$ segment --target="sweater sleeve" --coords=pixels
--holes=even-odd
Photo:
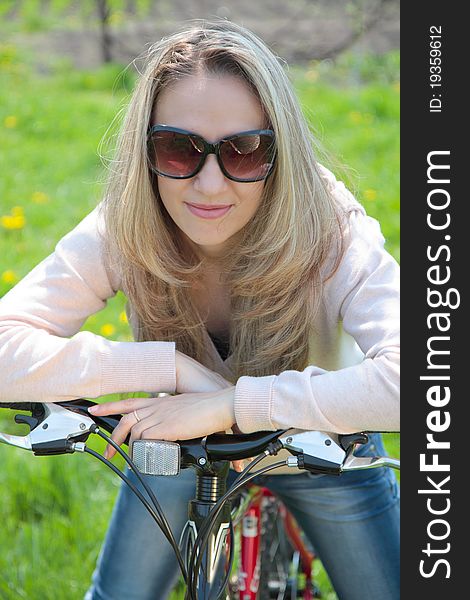
[[[367,216],[358,203],[349,212],[345,251],[337,271],[325,285],[323,302],[327,308],[331,328],[341,322],[344,330],[354,338],[365,356],[360,364],[334,371],[325,371],[312,364],[302,372],[290,370],[275,376],[257,377],[241,377],[236,384],[235,401],[235,414],[238,425],[243,432],[291,427],[345,433],[364,430],[379,431],[399,431],[399,268],[397,262],[383,249],[384,240],[377,221]]]
[[[0,401],[44,401],[51,402],[123,392],[174,392],[176,386],[174,342],[115,342],[89,332],[79,331],[87,317],[105,307],[106,300],[116,294],[120,284],[116,274],[105,261],[102,243],[100,213],[98,207],[57,244],[54,253],[45,259],[0,300],[0,361],[2,376],[0,382]]]

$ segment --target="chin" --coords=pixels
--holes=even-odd
[[[209,250],[214,250],[225,245],[228,242],[229,238],[224,238],[213,240],[215,239],[202,239],[200,238],[191,240],[201,248],[206,248]]]
[[[222,236],[218,237],[206,236],[194,236],[186,234],[192,243],[198,247],[202,252],[207,254],[216,256],[218,251],[221,253],[223,252],[225,247],[228,243],[232,236]]]

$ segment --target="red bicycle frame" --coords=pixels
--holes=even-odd
[[[261,516],[265,499],[274,497],[267,488],[253,486],[256,490],[243,514],[241,521],[240,550],[240,559],[238,571],[238,580],[239,600],[257,600],[260,575]],[[307,546],[302,538],[299,527],[294,518],[280,501],[280,515],[283,521],[284,530],[293,548],[299,552],[301,568],[305,578],[305,584],[302,591],[302,600],[313,600],[313,579],[312,564],[315,556]]]

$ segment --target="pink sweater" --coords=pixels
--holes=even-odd
[[[321,308],[312,328],[310,366],[303,371],[286,371],[277,376],[242,377],[236,382],[235,413],[238,426],[244,432],[289,427],[324,430],[342,433],[362,430],[399,431],[399,269],[397,263],[383,248],[384,240],[377,222],[366,215],[364,209],[332,174],[324,168],[323,173],[330,188],[347,213],[345,254],[337,272],[326,284]],[[103,224],[97,208],[57,244],[55,252],[44,260],[0,300],[0,401],[56,401],[84,397],[93,398],[112,393],[149,392],[175,392],[175,347],[173,342],[113,342],[92,333],[79,331],[87,317],[103,308],[107,300],[121,288],[119,276],[105,260],[102,249]],[[223,362],[208,335],[207,344],[222,376],[231,374],[230,356]]]

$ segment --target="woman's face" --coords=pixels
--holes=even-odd
[[[264,181],[249,183],[232,181],[224,176],[214,154],[209,154],[200,172],[191,178],[181,180],[158,176],[158,188],[164,206],[175,223],[194,245],[198,254],[211,258],[222,257],[227,247],[227,241],[234,236],[253,218],[260,204]],[[209,142],[215,142],[226,136],[245,131],[261,129],[266,125],[261,105],[244,81],[231,75],[213,75],[201,73],[195,76],[189,76],[165,89],[159,96],[153,116],[153,123],[167,125],[187,130],[200,135]],[[220,211],[203,210],[214,207],[221,207]]]

